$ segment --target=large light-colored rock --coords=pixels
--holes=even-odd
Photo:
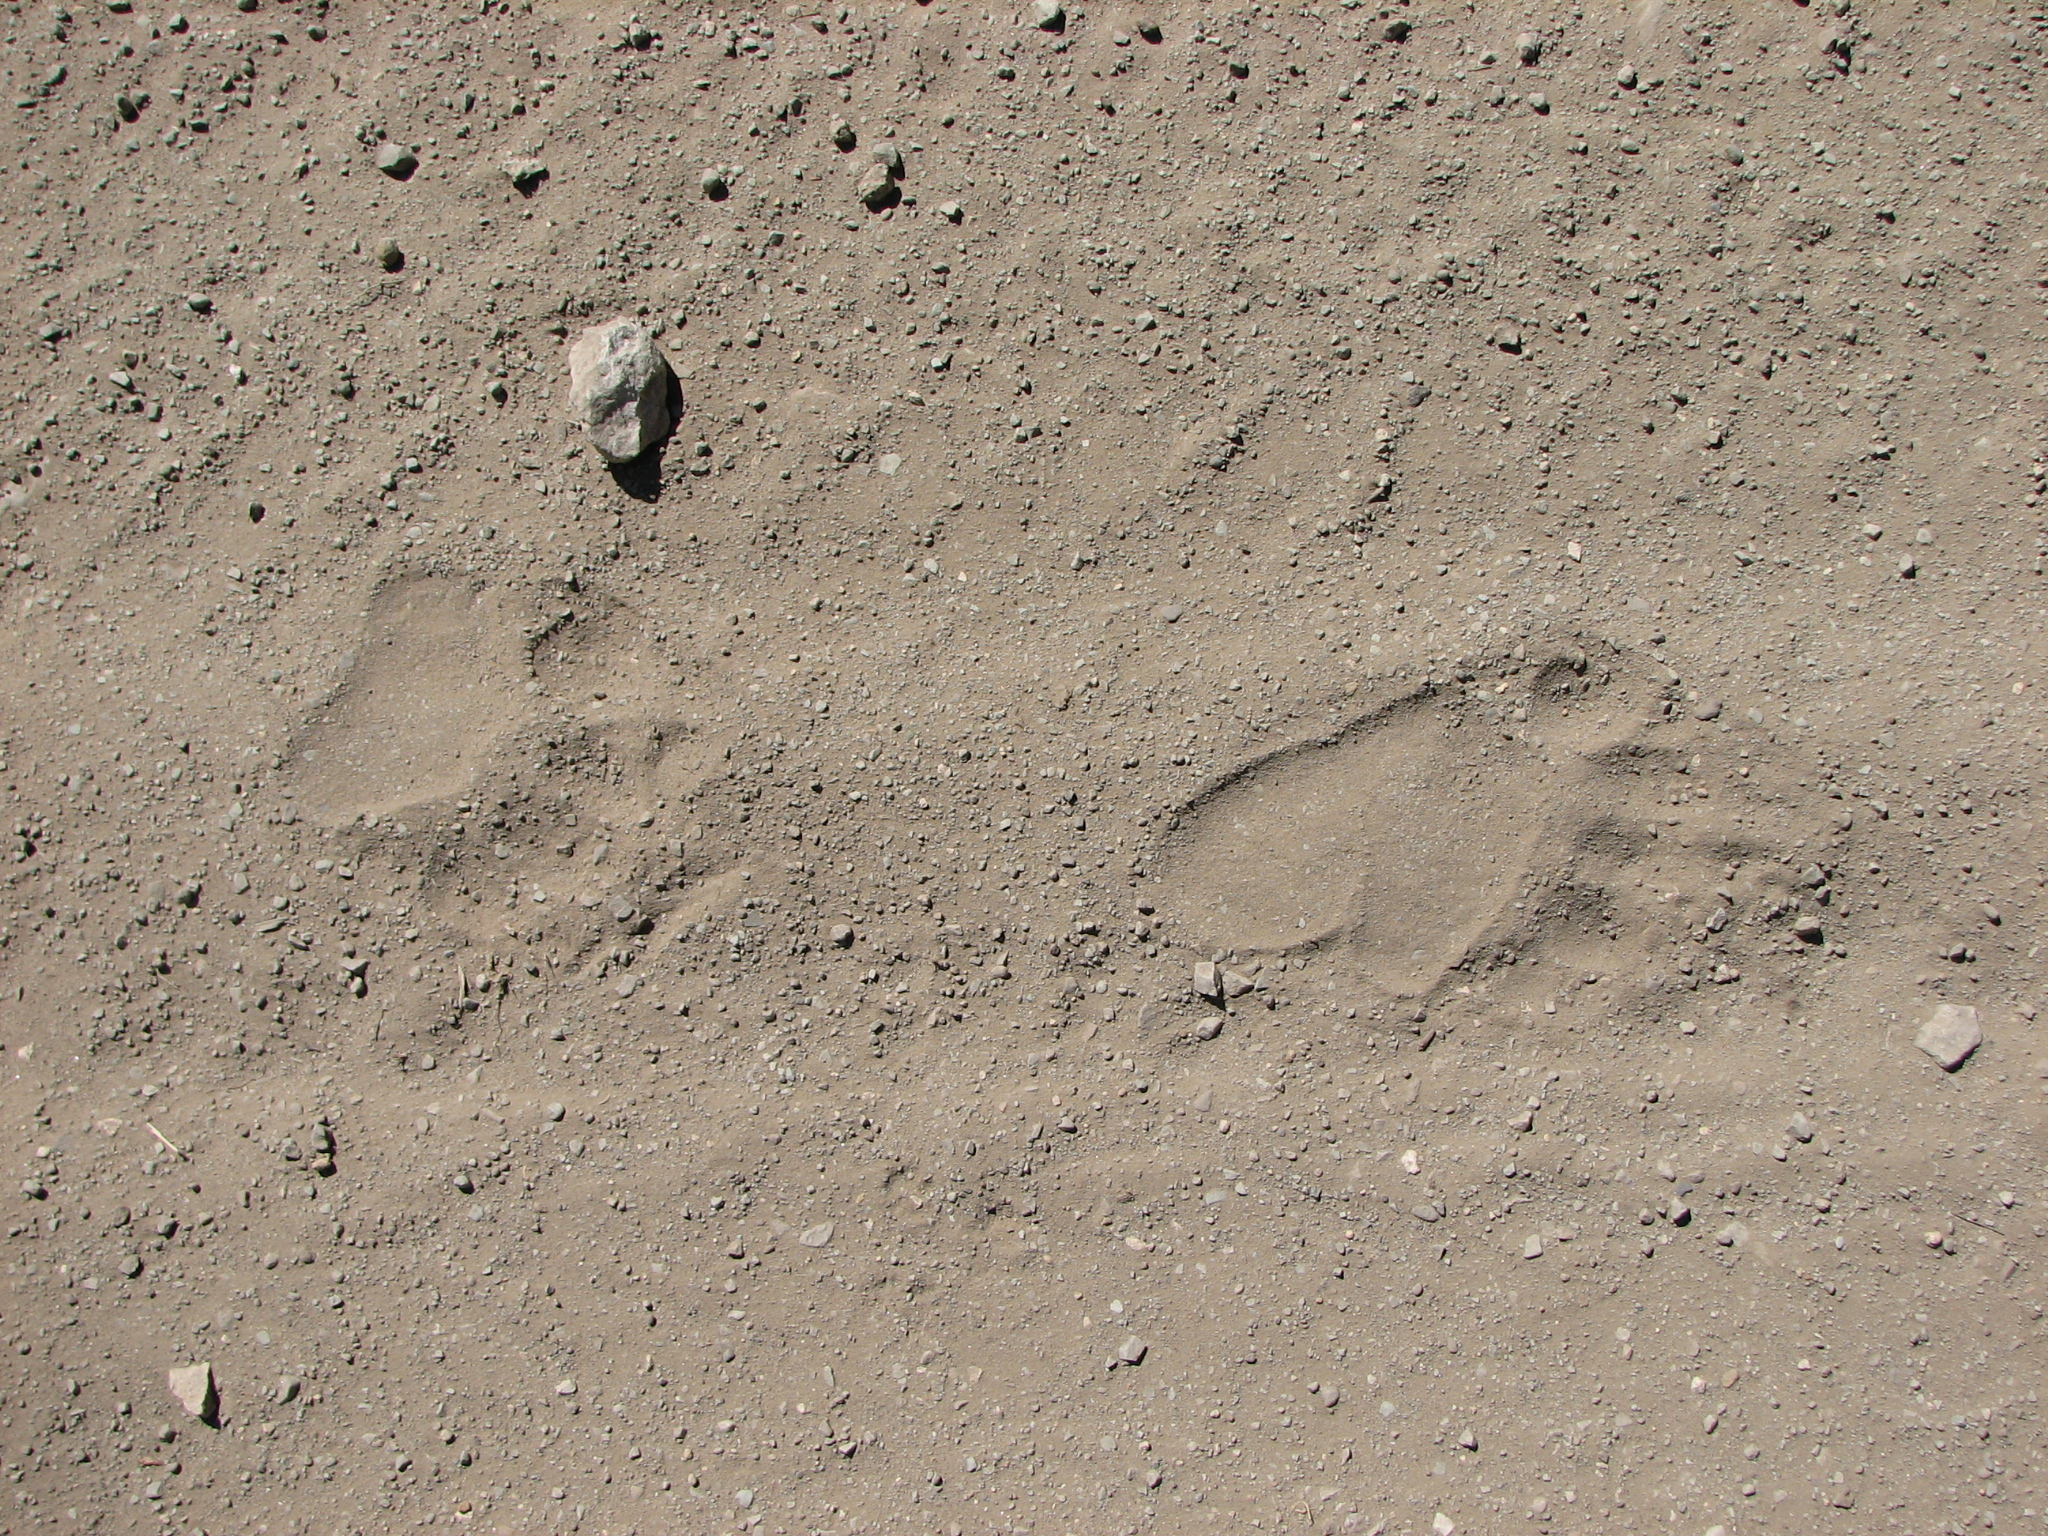
[[[570,350],[570,404],[594,446],[612,464],[634,460],[668,434],[672,425],[667,403],[668,365],[647,328],[632,319],[622,317],[582,331]]]
[[[215,1381],[210,1363],[199,1363],[188,1366],[173,1368],[168,1372],[168,1385],[173,1394],[190,1415],[210,1424],[217,1411],[217,1395]]]
[[[1946,1071],[1955,1072],[1982,1043],[1983,1035],[1976,1009],[1970,1005],[1944,1004],[1938,1006],[1916,1036],[1915,1045],[1932,1058]]]

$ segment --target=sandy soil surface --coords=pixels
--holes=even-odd
[[[0,606],[0,1037],[10,1185],[0,1295],[0,1532],[1194,1533],[2006,1532],[2048,1515],[2042,1460],[2042,635],[2047,21],[1993,4],[1058,6],[596,10],[543,4],[212,6],[10,4],[0,194]],[[674,433],[635,462],[608,465],[569,401],[571,344],[619,316],[653,338]]]

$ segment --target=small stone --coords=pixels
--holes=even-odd
[[[1148,1345],[1143,1339],[1135,1335],[1126,1335],[1120,1342],[1116,1351],[1119,1361],[1128,1366],[1134,1366],[1143,1362],[1148,1352]]]
[[[1811,1142],[1815,1134],[1815,1129],[1803,1112],[1794,1114],[1788,1128],[1793,1138],[1803,1144]]]
[[[1674,1198],[1667,1207],[1666,1214],[1668,1220],[1675,1226],[1685,1226],[1690,1222],[1692,1215],[1691,1208],[1683,1200]]]
[[[211,312],[213,305],[212,300],[204,294],[193,293],[186,296],[185,303],[188,309],[195,313],[204,314]]]
[[[212,1423],[218,1407],[216,1384],[210,1363],[202,1363],[170,1369],[167,1382],[172,1393],[190,1415],[206,1423]]]
[[[545,1106],[544,1113],[546,1119],[551,1122],[561,1122],[565,1117],[565,1106],[559,1102],[551,1102]]]
[[[1747,1234],[1746,1228],[1741,1222],[1730,1222],[1716,1232],[1714,1240],[1720,1247],[1737,1247],[1745,1241]]]
[[[143,1269],[143,1263],[139,1256],[134,1254],[123,1255],[116,1265],[120,1274],[126,1278],[132,1279],[138,1277]]]
[[[862,172],[856,188],[860,200],[871,212],[880,212],[892,207],[900,200],[901,194],[896,181],[883,165],[871,163]]]
[[[535,158],[515,158],[505,162],[502,167],[503,172],[514,188],[524,195],[531,196],[549,176],[549,169],[543,161]]]
[[[554,1392],[558,1395],[566,1397],[575,1395],[578,1386],[573,1378],[565,1378],[557,1383],[554,1388]]]
[[[1042,30],[1058,31],[1063,29],[1066,19],[1066,14],[1060,0],[1033,0],[1030,12],[1032,24]]]
[[[475,1184],[470,1174],[466,1170],[457,1172],[453,1177],[452,1181],[456,1189],[465,1194],[472,1194],[475,1189]]]
[[[1983,1037],[1977,1010],[1969,1005],[1941,1004],[1914,1038],[1916,1047],[1931,1057],[1946,1071],[1955,1072],[1981,1044]]]
[[[831,139],[836,149],[842,152],[850,152],[858,146],[858,136],[853,127],[843,120],[835,120],[831,128]]]
[[[1697,703],[1693,710],[1694,718],[1701,721],[1711,721],[1718,718],[1723,708],[1722,701],[1716,698],[1704,698]]]
[[[1635,67],[1625,65],[1617,73],[1615,79],[1616,85],[1623,89],[1633,89],[1637,83],[1638,75]]]
[[[1171,603],[1159,605],[1154,612],[1155,618],[1164,623],[1171,624],[1176,623],[1183,617],[1184,611],[1180,605]]]
[[[1531,1234],[1525,1241],[1522,1250],[1522,1256],[1526,1259],[1533,1259],[1540,1258],[1544,1251],[1544,1245],[1540,1235]]]
[[[1468,1428],[1459,1435],[1457,1442],[1459,1447],[1468,1451],[1476,1451],[1478,1447],[1477,1433]]]
[[[1192,983],[1193,989],[1198,996],[1220,1001],[1224,992],[1224,974],[1222,968],[1212,962],[1204,961],[1197,964],[1194,968]]]
[[[1195,1037],[1201,1041],[1212,1041],[1220,1035],[1224,1023],[1220,1017],[1212,1014],[1198,1021],[1194,1030]]]
[[[893,179],[900,180],[905,176],[905,163],[900,147],[893,144],[885,144],[872,151],[871,157],[875,163],[883,168]]]
[[[830,941],[835,947],[844,948],[850,947],[854,941],[855,932],[851,926],[841,923],[833,926],[830,931]]]
[[[1432,1523],[1432,1530],[1435,1536],[1454,1536],[1456,1527],[1453,1521],[1443,1512],[1439,1511],[1434,1516]]]
[[[1542,55],[1544,45],[1541,37],[1532,32],[1523,32],[1516,38],[1515,47],[1518,58],[1524,66],[1532,66],[1538,63]]]
[[[288,1404],[296,1400],[303,1388],[302,1380],[294,1376],[287,1375],[280,1377],[273,1394],[274,1401],[281,1405]]]
[[[406,259],[402,250],[395,240],[387,238],[378,243],[374,252],[375,258],[384,271],[396,273],[404,268]]]
[[[799,1242],[804,1246],[812,1248],[823,1248],[831,1242],[834,1231],[834,1222],[826,1221],[807,1228],[799,1235]]]
[[[1236,971],[1225,969],[1220,973],[1224,994],[1227,998],[1235,999],[1255,990],[1256,984],[1252,979]]]
[[[1341,1400],[1341,1393],[1335,1385],[1324,1384],[1318,1389],[1312,1389],[1316,1400],[1326,1409],[1334,1409]]]
[[[672,425],[668,405],[669,368],[648,329],[633,319],[621,317],[583,331],[570,350],[570,405],[600,454],[610,463],[629,463],[667,435]]]
[[[961,204],[952,200],[938,204],[935,211],[950,222],[956,224],[961,223],[964,218],[964,210]]]
[[[417,155],[408,147],[394,143],[385,143],[376,153],[374,162],[377,169],[394,179],[403,181],[411,177],[418,168],[419,162]]]
[[[744,1488],[737,1491],[735,1495],[735,1502],[742,1508],[751,1508],[754,1502],[755,1496],[753,1490]]]
[[[1146,20],[1138,23],[1136,29],[1139,36],[1149,43],[1158,44],[1163,41],[1163,30],[1156,21]]]
[[[699,181],[700,189],[704,197],[713,201],[724,200],[729,194],[729,185],[723,172],[717,169],[706,169],[701,173]]]
[[[1396,18],[1386,22],[1382,29],[1383,40],[1397,43],[1405,41],[1412,33],[1412,24],[1406,20]]]
[[[1534,92],[1528,98],[1528,103],[1532,111],[1540,115],[1547,114],[1550,109],[1550,103],[1547,95],[1541,92]]]

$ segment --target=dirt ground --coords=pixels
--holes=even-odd
[[[1978,3],[1087,5],[584,9],[73,0],[5,8],[0,632],[0,1039],[12,1166],[0,1302],[0,1531],[356,1536],[434,1526],[508,1533],[1944,1533],[2021,1529],[2048,1516],[2043,1460],[2042,675],[2048,297],[2040,8]],[[681,403],[674,435],[637,463],[607,467],[568,405],[569,344],[617,315],[654,331]]]

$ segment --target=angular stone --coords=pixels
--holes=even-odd
[[[798,1240],[802,1245],[813,1248],[821,1248],[829,1244],[834,1232],[834,1223],[827,1221],[807,1228],[800,1235]]]
[[[1983,1037],[1977,1010],[1969,1005],[1941,1004],[1915,1036],[1915,1046],[1932,1058],[1946,1071],[1956,1072],[1982,1043]]]
[[[1120,1342],[1117,1349],[1117,1357],[1124,1365],[1136,1365],[1142,1363],[1148,1352],[1148,1345],[1143,1339],[1135,1335],[1127,1335]]]
[[[216,1384],[210,1363],[204,1362],[171,1369],[168,1373],[168,1384],[172,1393],[190,1415],[210,1424],[217,1413],[218,1403]]]
[[[1029,11],[1033,25],[1043,30],[1058,31],[1064,27],[1066,14],[1060,0],[1035,0]]]
[[[894,206],[900,200],[901,194],[896,182],[885,167],[871,162],[862,172],[856,191],[861,201],[870,211],[879,212]]]
[[[514,158],[503,163],[502,171],[514,187],[524,195],[531,195],[550,175],[547,165],[537,158]]]
[[[669,368],[651,333],[636,321],[623,316],[583,331],[570,350],[570,404],[593,444],[609,463],[631,462],[667,435],[672,426],[667,403]]]
[[[394,179],[405,180],[417,170],[419,163],[418,157],[407,147],[393,143],[386,143],[376,152],[375,163],[377,169]]]
[[[1223,997],[1225,983],[1223,970],[1214,963],[1205,961],[1197,964],[1194,968],[1192,986],[1197,995],[1214,1000],[1219,1000]]]

